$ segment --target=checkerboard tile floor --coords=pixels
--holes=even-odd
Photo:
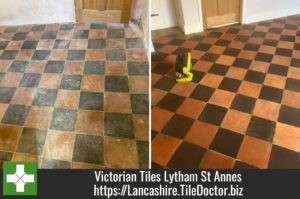
[[[0,27],[0,169],[3,161],[37,161],[40,168],[148,168],[148,148],[149,144],[148,128],[149,124],[148,119],[148,92],[148,60],[140,28],[134,24],[126,25],[78,23],[64,24],[34,25]]]
[[[166,36],[153,39],[156,52],[152,54],[152,168],[245,168],[281,168],[300,168],[300,15],[296,15],[247,25],[234,25],[190,35]],[[174,66],[177,54],[182,52],[191,52],[192,56],[194,78],[192,82],[182,83],[176,83],[175,79]]]

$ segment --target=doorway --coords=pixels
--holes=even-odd
[[[241,23],[241,0],[202,0],[202,4],[203,22],[204,29],[221,26],[237,23]]]
[[[132,1],[134,0],[76,0],[76,17],[78,21],[91,21],[96,22],[117,23],[128,24],[130,20],[131,15]]]

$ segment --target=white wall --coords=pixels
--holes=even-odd
[[[179,25],[185,34],[189,34],[203,31],[203,24],[202,13],[201,0],[179,0],[177,1],[178,5],[178,11],[179,9],[178,17],[178,21]]]
[[[71,22],[76,22],[75,15],[75,7],[74,0],[0,0],[0,25],[11,25],[34,24],[46,24],[50,23]]]
[[[282,17],[291,15],[298,14],[300,13],[300,1],[298,0],[244,0],[243,5],[243,12],[242,23],[249,23],[266,20]]]

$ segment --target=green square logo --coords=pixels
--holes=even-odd
[[[37,162],[4,162],[3,165],[3,195],[6,196],[36,196],[37,194]]]

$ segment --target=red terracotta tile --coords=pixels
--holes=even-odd
[[[22,130],[24,128],[16,126],[12,126],[0,124],[0,150],[3,151],[8,151],[13,152],[16,150],[20,136],[21,136]]]
[[[221,106],[228,108],[229,108],[235,96],[235,94],[231,92],[219,89],[217,89],[210,98],[209,103]]]
[[[197,85],[196,83],[190,82],[177,82],[175,86],[170,90],[170,92],[181,96],[188,97],[196,87]]]
[[[238,133],[245,134],[247,129],[248,128],[251,117],[251,115],[249,114],[238,111],[237,110],[229,109],[225,116],[223,121],[221,125],[222,128],[225,128]]]
[[[146,61],[148,60],[148,56],[146,50],[142,49],[128,49],[126,50],[127,54],[126,52],[127,56],[127,61]]]
[[[187,98],[181,105],[176,112],[187,117],[194,118],[194,119],[198,118],[200,114],[204,108],[206,104],[206,103],[201,101],[189,98]]]
[[[127,76],[128,74],[127,62],[119,61],[106,61],[105,69],[105,73],[106,75],[121,76]]]
[[[273,87],[283,89],[285,88],[286,79],[288,78],[279,75],[271,74],[267,74],[264,81],[264,85],[272,86]]]
[[[236,79],[243,80],[247,72],[247,69],[240,68],[236,67],[230,67],[225,76],[228,77]]]
[[[283,91],[282,104],[284,104],[292,107],[299,108],[300,110],[300,93],[298,92],[297,92],[286,90]]]
[[[268,165],[269,160],[272,146],[272,144],[263,140],[259,139],[249,136],[246,135],[243,140],[238,154],[237,159],[241,160],[251,165],[253,165],[259,168],[266,169]]]
[[[239,88],[238,93],[248,96],[256,98],[258,98],[259,94],[260,94],[260,89],[261,91],[262,86],[261,84],[251,83],[253,82],[242,81],[242,82]]]
[[[198,61],[193,65],[193,69],[196,70],[204,72],[208,72],[211,67],[213,64],[212,62],[204,61],[200,60]]]
[[[205,75],[200,82],[200,84],[215,88],[217,88],[220,84],[223,79],[223,76],[216,75],[214,74],[209,74],[209,73]]]
[[[154,88],[152,88],[151,95],[151,105],[154,106],[169,92],[164,91],[160,89]]]
[[[9,105],[10,104],[0,104],[0,121],[1,121]]]
[[[171,118],[173,115],[173,113],[157,107],[154,107],[151,112],[151,121],[152,119],[151,126],[152,130],[154,130],[160,133],[163,128]]]
[[[229,66],[232,65],[235,59],[235,57],[225,55],[221,55],[217,60],[216,63],[220,64],[229,65]]]
[[[78,110],[77,113],[76,131],[77,133],[92,134],[99,135],[103,135],[104,127],[104,113],[102,112],[92,111],[88,111]]]
[[[250,69],[256,71],[265,73],[269,70],[270,64],[270,63],[258,61],[253,60],[255,61],[252,61],[251,66],[250,64]]]
[[[86,60],[89,61],[104,61],[106,58],[106,51],[104,50],[87,50],[86,55]]]
[[[214,151],[210,150],[208,150],[202,160],[199,166],[200,169],[232,169],[234,165],[235,161],[234,159],[230,157]]]
[[[16,58],[14,59],[17,60],[27,60],[25,61],[31,60],[32,57],[34,53],[34,50],[20,50]]]
[[[293,150],[299,153],[300,153],[300,128],[295,127],[290,125],[277,122],[274,136],[273,143],[279,146]]]
[[[213,140],[218,130],[218,126],[199,121],[195,121],[193,125],[186,135],[184,139],[184,140],[196,145],[206,148],[208,148]]]

